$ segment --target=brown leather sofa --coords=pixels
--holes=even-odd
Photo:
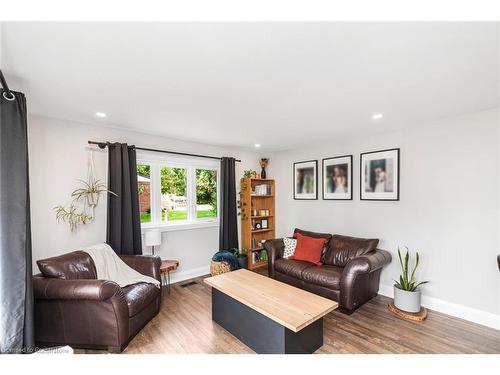
[[[159,312],[161,301],[161,290],[153,284],[141,283],[121,288],[113,281],[98,280],[93,260],[86,252],[76,251],[64,255],[37,261],[38,266],[42,274],[35,275],[33,279],[35,306],[35,337],[38,346],[49,346],[68,345],[75,348],[106,349],[111,352],[121,352],[135,335]],[[137,271],[161,281],[160,268],[162,259],[152,256],[119,256],[124,262]]]
[[[283,239],[268,240],[263,244],[268,253],[268,266],[269,276],[275,279],[325,297],[338,302],[342,311],[349,313],[378,294],[380,274],[383,267],[391,261],[391,255],[387,251],[376,249],[379,239],[366,239],[323,233],[318,233],[295,229],[295,231],[303,235],[318,238],[324,238],[326,242],[321,259],[322,265],[316,265],[308,262],[282,258],[284,244]]]

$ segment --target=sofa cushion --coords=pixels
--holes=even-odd
[[[331,234],[325,233],[316,232],[308,231],[297,228],[295,228],[294,231],[294,237],[296,237],[296,233],[299,233],[305,236],[316,238],[323,238],[325,239],[325,243],[324,247],[322,251],[322,258],[326,252],[327,249],[332,236]]]
[[[323,233],[308,231],[297,228],[295,228],[294,231],[294,238],[296,233],[299,233],[304,236],[316,238],[322,238],[326,240],[325,243],[328,244],[332,237],[332,235],[327,233]]]
[[[317,264],[321,261],[322,253],[326,240],[323,238],[315,238],[306,236],[299,233],[294,233],[297,239],[297,243],[295,251],[293,258],[297,260],[307,261],[312,263]]]
[[[340,290],[340,281],[342,274],[343,268],[341,267],[326,265],[320,266],[311,266],[307,268],[302,271],[302,278],[305,282],[317,285],[336,290]]]
[[[297,240],[298,239],[285,237],[284,239],[283,237],[284,248],[282,257],[285,258],[289,258],[293,257],[296,249],[297,244]]]
[[[97,278],[95,266],[93,261],[89,254],[83,251],[75,251],[63,255],[40,260],[37,261],[38,267],[43,276],[47,277],[63,279],[95,279]]]
[[[275,270],[281,273],[297,278],[301,278],[302,271],[306,268],[311,266],[310,262],[288,259],[280,258],[275,261],[274,266]]]
[[[140,312],[147,306],[159,295],[160,291],[155,285],[147,283],[138,283],[122,288],[123,293],[128,306],[129,317],[133,317]]]
[[[322,259],[322,263],[335,266],[344,267],[351,260],[376,249],[379,241],[378,239],[368,239],[360,238],[338,235],[334,235],[330,241],[328,248]]]

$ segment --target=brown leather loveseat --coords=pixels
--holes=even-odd
[[[276,239],[264,242],[264,246],[268,253],[268,266],[269,276],[275,279],[325,297],[338,302],[342,310],[346,312],[351,312],[378,294],[380,276],[382,268],[391,262],[391,255],[386,251],[377,249],[379,239],[367,239],[313,232],[295,229],[295,233],[299,233],[306,236],[325,239],[325,245],[320,265],[298,260],[286,259],[282,257],[284,246],[283,239]]]
[[[37,261],[41,274],[34,276],[33,281],[35,304],[35,336],[37,345],[46,346],[68,345],[75,348],[106,349],[112,352],[121,352],[129,342],[159,311],[161,300],[161,290],[153,284],[139,283],[122,288],[112,281],[97,280],[94,262],[86,252],[76,251],[64,255]],[[119,256],[127,265],[139,272],[161,281],[160,269],[161,260],[158,256]]]

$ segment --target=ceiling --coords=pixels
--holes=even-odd
[[[269,150],[285,149],[327,137],[374,133],[406,127],[451,116],[500,106],[499,65],[499,23],[180,23],[2,23],[2,67],[11,87],[27,94],[30,113],[57,118],[124,128],[181,139],[220,145],[251,147],[256,143]],[[372,120],[371,115],[380,112],[385,115],[381,120]],[[100,119],[94,115],[98,111],[106,112],[108,118]]]

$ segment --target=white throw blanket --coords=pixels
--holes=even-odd
[[[160,287],[160,282],[154,278],[142,274],[129,267],[126,263],[122,261],[109,245],[105,244],[99,244],[81,250],[88,253],[94,262],[97,274],[97,279],[102,280],[109,280],[115,282],[121,287],[143,282],[155,284],[158,287]]]

